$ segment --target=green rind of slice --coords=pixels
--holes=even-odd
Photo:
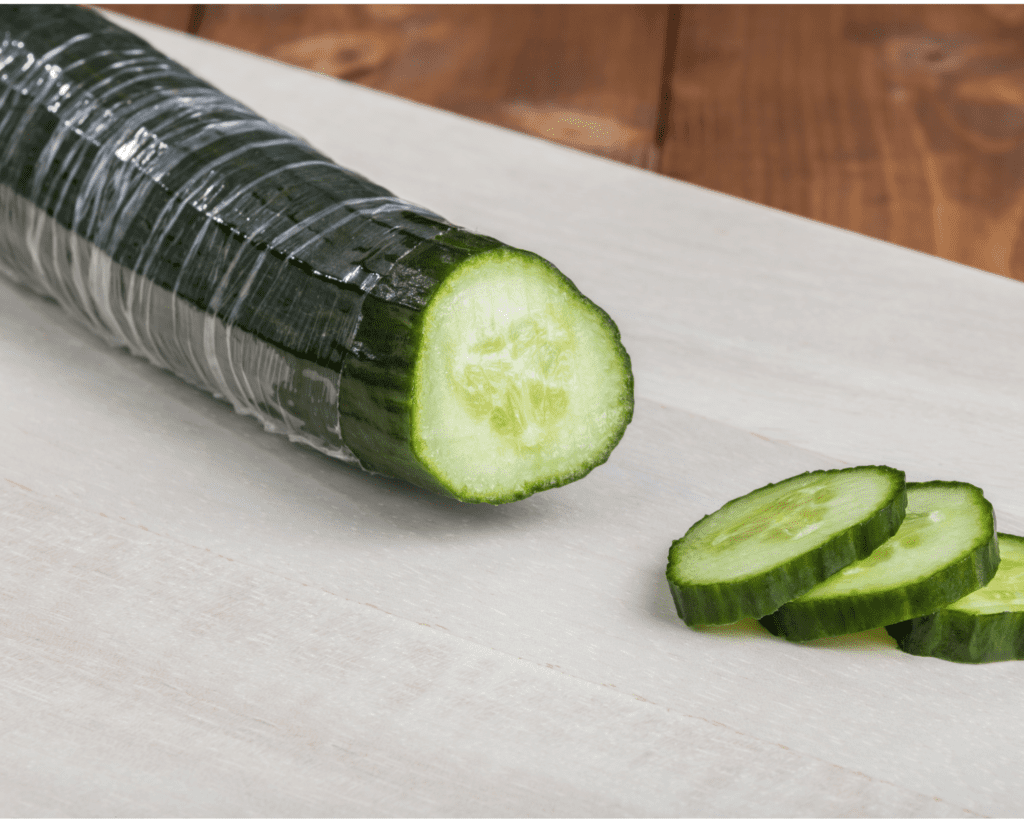
[[[964,663],[982,663],[1024,659],[1024,538],[1000,533],[998,539],[1000,558],[999,568],[989,583],[935,613],[899,622],[886,627],[900,649],[907,653]]]
[[[760,620],[770,632],[796,642],[863,631],[932,613],[985,585],[994,575],[1000,562],[993,509],[979,488],[963,483],[937,481],[907,484],[908,505],[905,521],[893,537],[869,556],[850,566]]]
[[[670,547],[667,577],[677,612],[688,625],[719,625],[770,613],[854,561],[868,555],[898,530],[906,507],[905,473],[885,466],[864,466],[838,470],[809,472],[757,490],[734,500],[696,523]]]

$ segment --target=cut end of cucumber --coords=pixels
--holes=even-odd
[[[420,354],[414,374],[413,409],[413,446],[418,458],[458,499],[502,504],[577,479],[604,461],[621,437],[633,411],[632,378],[628,358],[612,321],[555,269],[535,255],[504,247],[470,258],[446,278],[425,311]]]

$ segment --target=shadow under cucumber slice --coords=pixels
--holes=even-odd
[[[689,625],[715,625],[735,622],[746,617],[762,617],[807,591],[846,566],[866,556],[892,536],[902,523],[907,501],[904,472],[885,466],[862,466],[845,469],[810,472],[762,488],[729,502],[691,527],[683,537],[675,541],[670,549],[667,577],[679,616]]]
[[[772,633],[794,641],[859,632],[932,613],[987,584],[1000,564],[993,509],[979,488],[962,482],[908,483],[906,517],[894,536],[864,559],[845,568],[760,621]]]
[[[1024,538],[1000,533],[997,538],[1000,560],[998,570],[988,584],[932,614],[899,622],[886,627],[890,635],[895,638],[900,649],[908,653],[966,663],[979,663],[1024,659]]]

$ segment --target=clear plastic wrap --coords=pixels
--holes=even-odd
[[[338,411],[346,363],[353,355],[371,356],[357,339],[367,298],[420,310],[437,280],[403,264],[408,255],[452,235],[468,236],[437,215],[399,199],[356,173],[343,169],[299,139],[268,122],[94,12],[76,7],[6,6],[0,16],[0,273],[58,302],[100,336],[230,402],[237,412],[256,417],[268,428],[342,459],[355,459],[343,433]]]

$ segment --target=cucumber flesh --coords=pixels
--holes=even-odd
[[[454,495],[464,500],[501,502],[579,478],[605,459],[620,438],[632,412],[632,381],[628,359],[609,318],[548,263],[532,254],[503,247],[470,258],[445,279],[425,311],[419,357],[414,372],[412,423],[413,449],[426,468]]]
[[[888,633],[895,638],[900,649],[908,653],[967,663],[979,663],[1024,659],[1024,537],[999,533],[998,540],[1000,563],[994,577],[987,585],[965,596],[933,614],[907,620],[887,626]]]
[[[959,482],[932,482],[908,485],[906,518],[894,536],[864,559],[850,565],[760,621],[770,632],[797,641],[857,632],[929,614],[985,585],[993,576],[1000,561],[992,507],[979,488]]]
[[[886,466],[865,466],[839,470],[811,472],[763,488],[725,504],[721,509],[697,522],[670,550],[667,576],[679,616],[689,625],[723,624],[770,613],[854,561],[868,555],[895,533],[903,519],[906,502],[905,474]]]

